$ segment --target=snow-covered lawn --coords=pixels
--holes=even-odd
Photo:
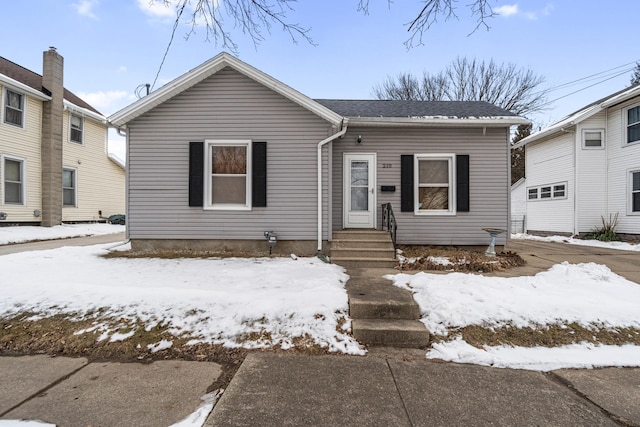
[[[324,263],[316,258],[194,259],[190,258],[168,259],[106,259],[101,257],[112,244],[85,247],[64,247],[54,250],[27,252],[0,256],[0,269],[2,276],[0,283],[0,316],[11,316],[21,312],[36,312],[40,317],[63,313],[78,315],[92,315],[101,310],[100,315],[115,319],[124,318],[123,329],[119,330],[106,323],[98,323],[89,329],[78,333],[100,332],[98,340],[120,341],[130,338],[134,322],[143,322],[147,331],[159,324],[168,326],[168,331],[175,336],[188,336],[193,343],[202,342],[249,348],[272,347],[290,348],[298,338],[309,341],[330,350],[352,354],[363,354],[361,347],[347,332],[350,327],[347,298],[344,284],[348,278],[341,267]],[[156,351],[172,346],[170,341],[160,341],[149,350]]]
[[[10,226],[0,227],[0,245],[14,243],[22,243],[32,241],[48,240],[97,235],[115,234],[120,233],[125,231],[125,226],[122,225],[95,223],[93,224],[65,224],[52,227],[28,226]]]
[[[614,273],[605,266],[592,263],[570,264],[564,262],[536,275],[511,278],[493,277],[472,274],[452,273],[446,275],[425,273],[389,275],[396,286],[412,291],[423,315],[422,320],[430,331],[439,335],[447,335],[449,329],[477,325],[489,328],[508,325],[519,327],[575,323],[587,327],[595,326],[607,328],[626,327],[640,328],[640,286]],[[631,345],[623,346],[595,346],[587,343],[552,349],[542,348],[486,347],[482,351],[458,339],[434,345],[426,357],[468,363],[542,370],[549,370],[565,367],[608,366],[640,366],[640,347]]]
[[[562,236],[545,236],[545,237],[519,233],[511,234],[511,239],[530,240],[545,242],[563,243],[575,245],[587,246],[630,251],[640,251],[640,244],[633,244],[625,242],[604,242],[596,240],[590,240],[578,239]]]

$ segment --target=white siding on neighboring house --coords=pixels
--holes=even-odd
[[[607,187],[608,197],[608,213],[614,215],[619,213],[619,222],[616,231],[620,233],[640,234],[640,214],[630,212],[629,201],[630,196],[629,179],[629,172],[633,170],[640,170],[640,143],[626,144],[626,108],[640,104],[640,98],[637,97],[620,105],[610,108],[607,115],[608,155],[608,183]]]
[[[526,231],[526,178],[522,178],[511,186],[511,225],[510,229],[511,233],[520,233]]]
[[[582,122],[576,127],[576,144],[577,162],[575,175],[576,179],[576,214],[577,220],[576,233],[587,233],[600,226],[602,216],[607,216],[607,148],[610,143],[606,129],[606,112],[602,111]],[[592,132],[597,131],[604,131],[603,148],[590,148],[584,146],[584,136],[586,131]]]
[[[73,168],[76,172],[76,206],[63,206],[62,217],[64,222],[100,220],[99,211],[104,218],[114,214],[125,214],[125,171],[108,158],[107,147],[107,125],[85,116],[83,123],[83,145],[69,141],[69,114],[67,110],[64,115],[63,128],[63,168]]]
[[[26,201],[25,205],[3,204],[4,183],[0,183],[0,211],[7,214],[6,222],[40,222],[40,217],[34,216],[34,210],[42,210],[41,189],[41,138],[42,102],[25,95],[25,112],[26,116],[24,128],[4,123],[4,111],[0,111],[0,155],[9,156],[24,159],[26,164]],[[3,91],[0,84],[0,100]],[[5,165],[0,164],[0,169]],[[0,170],[1,177],[3,172]]]
[[[315,241],[317,237],[317,143],[334,132],[328,122],[279,94],[230,68],[226,68],[151,110],[128,124],[128,230],[130,239],[219,239],[264,240],[264,231],[276,231],[279,240],[300,240]],[[242,140],[267,141],[267,207],[254,207],[250,210],[215,210],[189,206],[189,143],[207,140]],[[328,147],[324,147],[323,161],[325,172],[323,199],[326,207],[327,178],[326,173]],[[328,215],[323,218],[324,239],[328,238]]]
[[[573,233],[574,227],[574,177],[573,179],[575,134],[571,132],[567,132],[558,137],[546,141],[533,143],[526,145],[527,205],[527,230],[534,231]],[[535,201],[528,198],[529,189],[566,183],[567,198],[559,199],[552,199],[546,200],[539,197]]]

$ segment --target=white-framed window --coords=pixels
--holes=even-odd
[[[582,133],[582,145],[583,149],[600,149],[604,148],[604,141],[605,133],[604,129],[584,129]]]
[[[251,210],[251,140],[206,140],[205,159],[205,181],[206,207],[213,209],[240,210]]]
[[[627,144],[628,144],[640,141],[640,105],[636,105],[638,106],[631,107],[626,110],[626,140]]]
[[[2,203],[6,205],[26,205],[26,160],[21,158],[6,155],[2,155],[1,159],[2,199]]]
[[[567,182],[561,182],[563,183],[547,184],[541,186],[531,187],[527,189],[528,193],[527,200],[550,200],[567,199]]]
[[[63,207],[77,207],[77,170],[74,168],[63,168],[62,180],[63,194]]]
[[[635,214],[640,215],[640,170],[629,171],[629,214]]]
[[[73,143],[83,144],[83,134],[84,120],[81,116],[71,113],[69,115],[69,141]]]
[[[455,154],[416,154],[414,157],[414,181],[416,184],[414,190],[414,200],[416,201],[415,214],[430,215],[455,214],[455,173],[454,169],[455,161]]]
[[[23,128],[25,120],[25,95],[21,93],[13,91],[7,88],[5,88],[3,92],[3,122],[15,126]]]

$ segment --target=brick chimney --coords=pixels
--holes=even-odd
[[[43,101],[41,156],[42,182],[42,226],[52,226],[62,224],[62,206],[63,192],[62,188],[63,148],[63,98],[64,94],[63,83],[63,57],[58,54],[56,48],[52,47],[43,53],[43,77],[42,81],[43,91],[52,97],[51,101]]]

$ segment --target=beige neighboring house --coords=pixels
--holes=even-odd
[[[43,75],[37,74],[0,56],[0,84],[2,108],[0,114],[0,224],[37,223],[47,227],[63,222],[99,221],[112,215],[125,213],[125,166],[123,161],[107,151],[108,124],[105,117],[93,107],[63,87],[63,58],[52,48],[43,54]]]

